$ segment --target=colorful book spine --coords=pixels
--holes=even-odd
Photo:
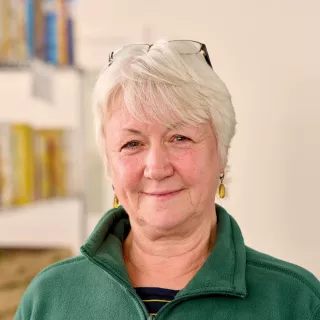
[[[33,57],[35,52],[34,47],[35,49],[34,42],[34,24],[35,20],[34,11],[35,13],[34,6],[34,0],[26,0],[26,34],[27,50],[29,58]]]
[[[45,56],[45,33],[44,12],[44,7],[43,0],[33,0],[34,2],[34,55],[38,58],[42,60],[44,60]]]
[[[1,30],[0,49],[0,60],[4,61],[8,61],[10,58],[11,35],[11,21],[10,17],[11,11],[10,0],[1,0],[0,17]]]
[[[47,0],[46,2],[44,15],[45,25],[45,42],[46,48],[45,61],[46,61],[53,64],[57,64],[58,62],[58,57],[57,46],[58,48],[57,39],[57,22],[56,5],[55,0]]]
[[[27,50],[26,45],[27,47],[26,38],[26,15],[25,0],[17,0],[16,15],[17,40],[16,52],[17,60],[20,62],[25,61],[27,58]]]
[[[69,132],[62,129],[34,129],[27,125],[23,124],[0,124],[0,207],[6,207],[14,205],[23,205],[33,201],[55,197],[63,197],[70,193],[70,175],[68,171],[69,166],[68,147],[67,140]]]
[[[51,135],[52,143],[54,147],[54,155],[53,168],[52,166],[53,172],[53,180],[54,196],[65,196],[67,192],[66,191],[66,163],[65,159],[66,155],[65,154],[66,150],[65,149],[64,132],[61,130],[52,130]]]
[[[67,20],[67,30],[68,48],[68,63],[69,65],[73,65],[74,63],[74,45],[73,26],[73,22],[72,18],[69,17]]]
[[[36,197],[42,199],[57,196],[62,196],[66,195],[66,173],[65,156],[64,133],[62,130],[55,129],[57,130],[38,130],[36,133],[36,165],[37,169],[36,176]]]
[[[12,150],[12,132],[10,124],[0,124],[0,207],[7,207],[13,205],[14,195],[13,167]]]
[[[67,6],[65,1],[63,0],[57,0],[57,35],[56,33],[58,48],[58,62],[60,65],[64,65],[68,64],[68,44],[67,23]]]
[[[14,185],[14,204],[21,205],[30,202],[34,200],[34,170],[35,166],[34,159],[33,131],[31,127],[23,124],[16,124],[12,125],[13,151],[13,163],[14,173],[13,177]]]

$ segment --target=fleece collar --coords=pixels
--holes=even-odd
[[[223,294],[243,298],[247,295],[246,284],[246,251],[241,231],[235,220],[229,215],[225,209],[216,204],[216,210],[218,222],[216,242],[211,253],[201,268],[185,288],[178,293],[177,297],[187,296],[201,294]],[[122,281],[131,286],[130,280],[125,265],[122,254],[122,248],[123,242],[130,230],[130,225],[128,216],[122,206],[118,208],[109,210],[102,218],[87,241],[81,248],[82,253],[90,259]]]

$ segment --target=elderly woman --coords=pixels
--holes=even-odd
[[[312,274],[302,268],[261,253],[245,246],[239,226],[229,213],[215,202],[216,193],[223,198],[226,191],[223,183],[230,144],[235,132],[236,119],[229,92],[212,68],[205,44],[191,41],[160,41],[152,45],[128,45],[110,55],[109,64],[102,72],[96,84],[94,110],[97,117],[97,134],[106,169],[113,182],[115,194],[114,208],[105,214],[82,249],[82,255],[53,265],[41,272],[33,281],[24,295],[15,319],[41,320],[92,319],[123,320],[154,319],[190,320],[199,319],[320,320],[320,283]]]

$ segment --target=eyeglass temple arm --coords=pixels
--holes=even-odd
[[[201,45],[201,49],[200,50],[204,52],[204,55],[205,59],[210,67],[212,68],[212,66],[208,52],[205,44],[202,43]]]

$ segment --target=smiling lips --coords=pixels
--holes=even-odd
[[[155,197],[159,198],[163,198],[173,196],[178,194],[181,190],[175,190],[171,191],[167,190],[169,191],[153,192],[147,193],[147,192],[145,193],[146,195]]]

